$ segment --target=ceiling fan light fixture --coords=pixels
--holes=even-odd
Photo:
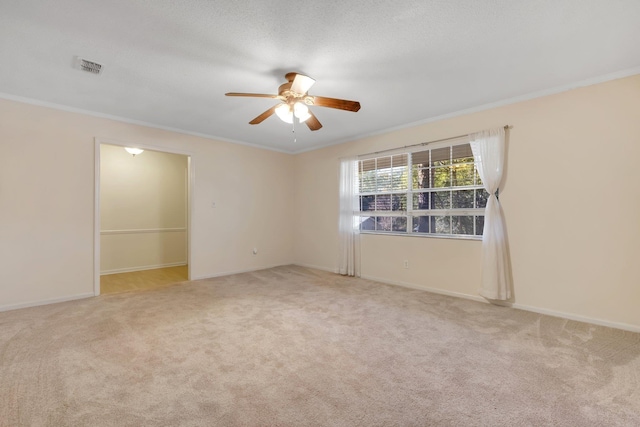
[[[292,124],[296,118],[300,123],[304,122],[311,131],[316,131],[322,128],[322,125],[317,118],[311,111],[308,106],[317,106],[355,112],[360,111],[360,103],[356,101],[351,101],[343,99],[314,96],[308,95],[308,90],[314,84],[315,80],[307,76],[294,72],[290,72],[285,75],[287,82],[281,85],[278,90],[278,94],[242,93],[234,92],[229,92],[224,95],[229,96],[235,96],[278,99],[282,102],[271,107],[259,115],[249,122],[250,125],[256,125],[261,123],[275,113],[283,122]]]
[[[291,90],[296,93],[300,95],[306,94],[316,81],[314,79],[308,76],[300,74],[295,74],[295,78],[292,82]]]
[[[296,102],[294,105],[294,114],[298,119],[301,123],[306,121],[312,115],[309,113],[309,109],[304,103],[300,102]]]
[[[276,113],[280,119],[286,123],[293,123],[293,112],[291,111],[291,107],[287,104],[280,104],[275,110]]]

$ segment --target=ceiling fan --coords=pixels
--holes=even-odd
[[[321,129],[322,125],[307,106],[319,106],[356,112],[360,109],[360,103],[356,101],[352,101],[340,99],[308,95],[308,91],[316,81],[305,75],[293,72],[285,74],[287,82],[279,86],[278,95],[265,94],[241,93],[232,92],[224,94],[227,96],[236,96],[270,98],[278,99],[282,102],[270,108],[249,122],[253,125],[260,123],[275,113],[277,114],[280,119],[287,123],[293,123],[294,116],[301,122],[305,122],[311,131],[315,131]]]

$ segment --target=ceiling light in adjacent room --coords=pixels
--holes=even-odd
[[[139,148],[125,147],[125,149],[128,153],[133,155],[134,157],[139,154],[140,154],[145,151],[144,150]]]

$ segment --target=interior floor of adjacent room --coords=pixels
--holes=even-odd
[[[100,280],[100,294],[110,294],[134,291],[147,290],[163,287],[188,280],[188,265],[162,268],[130,272],[101,275]]]

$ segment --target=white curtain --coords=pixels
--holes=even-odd
[[[506,300],[510,298],[512,285],[511,270],[505,222],[501,206],[498,197],[498,193],[503,174],[505,150],[505,132],[504,128],[479,132],[470,135],[470,143],[479,174],[489,195],[485,212],[482,252],[482,274],[480,295],[488,299],[499,300]]]
[[[338,270],[340,274],[351,276],[360,276],[359,253],[359,231],[357,218],[353,213],[359,210],[359,205],[357,193],[358,189],[357,172],[357,168],[358,162],[357,157],[341,158],[340,173],[339,200],[339,251]]]

